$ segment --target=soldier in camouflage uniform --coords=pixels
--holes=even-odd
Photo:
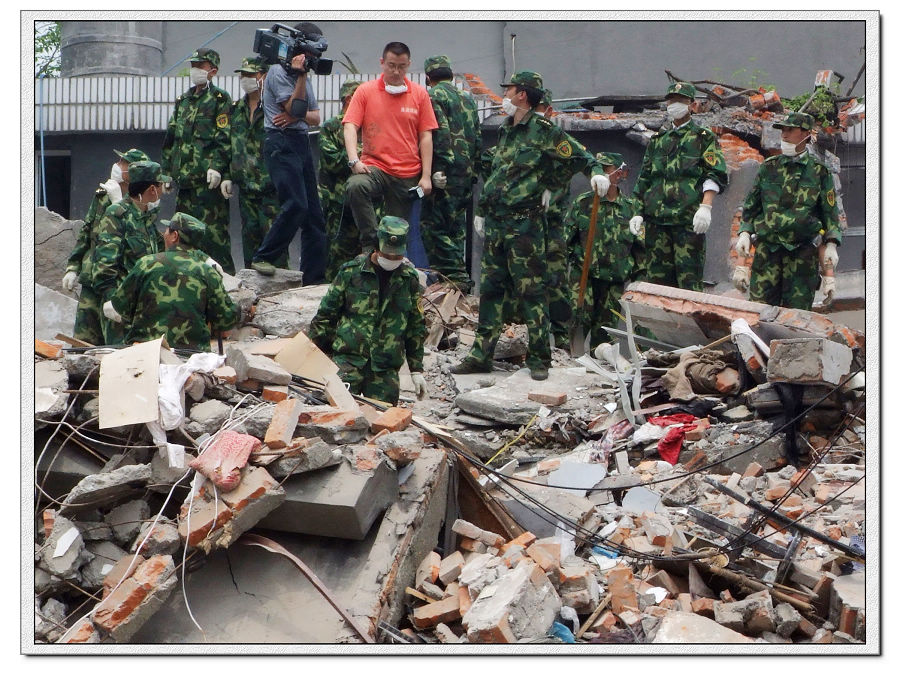
[[[542,197],[545,206],[547,225],[546,251],[548,300],[548,315],[551,335],[557,348],[566,350],[570,349],[570,329],[572,321],[572,307],[570,295],[567,285],[568,276],[566,243],[572,234],[566,230],[565,213],[571,201],[569,179],[559,175],[548,183]],[[540,103],[535,108],[535,113],[548,118],[552,113],[552,91],[546,88]],[[573,143],[578,143],[580,151],[588,152],[582,145],[573,139]]]
[[[231,157],[229,135],[231,99],[229,94],[211,83],[220,63],[219,54],[210,48],[200,48],[190,55],[192,88],[177,98],[174,111],[169,120],[163,146],[161,163],[165,173],[173,176],[178,187],[176,210],[192,215],[207,224],[207,240],[202,248],[230,274],[235,272],[231,251],[228,202],[219,189],[221,181],[228,178]]]
[[[223,197],[228,200],[232,195],[233,183],[239,187],[239,206],[242,222],[241,230],[244,267],[249,268],[252,262],[252,258],[281,207],[276,192],[262,157],[262,148],[265,135],[263,110],[260,104],[260,92],[268,66],[260,57],[243,58],[241,68],[234,71],[240,74],[240,85],[246,95],[233,103],[230,113],[230,180],[223,179],[220,186]],[[288,253],[286,250],[275,264],[282,268],[288,268]]]
[[[424,65],[432,105],[439,128],[432,132],[433,149],[432,178],[433,192],[425,201],[422,218],[422,237],[430,267],[456,284],[465,292],[472,286],[465,263],[466,210],[472,199],[472,187],[477,178],[475,166],[481,151],[481,131],[476,102],[470,94],[454,86],[450,60],[446,55],[427,57]]]
[[[112,204],[122,200],[124,190],[126,194],[129,180],[128,168],[129,162],[150,160],[145,153],[137,149],[131,149],[126,152],[114,151],[120,159],[113,166],[110,178],[96,190],[78,235],[76,245],[68,259],[62,285],[65,290],[73,291],[76,280],[81,285],[74,329],[74,337],[94,345],[104,345],[103,329],[102,300],[93,287],[92,267],[94,251],[97,243],[99,223],[107,208]]]
[[[611,185],[605,197],[599,200],[592,254],[582,311],[578,319],[586,331],[590,330],[590,347],[592,352],[600,343],[613,341],[603,327],[615,325],[619,320],[613,311],[619,311],[619,300],[623,294],[626,281],[633,279],[643,242],[631,232],[628,224],[632,217],[641,212],[641,204],[637,199],[620,191],[627,176],[627,166],[622,155],[615,153],[598,153],[597,158],[603,166]],[[574,241],[570,249],[572,278],[576,295],[580,282],[593,202],[593,192],[586,192],[577,197],[566,215],[567,229],[573,232]]]
[[[154,224],[158,213],[159,201],[163,191],[163,183],[170,181],[172,177],[162,174],[158,163],[150,161],[140,161],[129,164],[129,177],[128,196],[121,201],[108,207],[100,221],[92,265],[92,277],[93,287],[103,305],[104,319],[102,323],[105,344],[121,344],[125,336],[121,326],[108,320],[107,305],[118,285],[142,256],[159,252],[161,240]]]
[[[404,259],[409,229],[408,223],[399,217],[387,216],[381,220],[376,232],[378,244],[375,251],[360,255],[343,265],[322,301],[310,327],[309,336],[323,351],[329,354],[340,369],[339,376],[350,388],[351,392],[393,404],[399,401],[399,372],[405,356],[410,369],[417,396],[423,398],[426,391],[423,370],[425,327],[421,290],[416,269]]]
[[[723,154],[713,132],[693,122],[689,106],[697,92],[691,83],[677,82],[669,86],[666,95],[668,116],[674,127],[656,134],[651,140],[644,155],[640,174],[633,194],[643,203],[643,215],[636,215],[630,225],[635,233],[640,231],[646,217],[647,281],[702,292],[706,242],[705,236],[711,221],[711,207],[714,196],[727,186],[727,170]]]
[[[125,342],[154,340],[164,335],[170,347],[195,349],[206,352],[210,351],[210,327],[215,331],[228,330],[236,324],[239,316],[237,307],[225,290],[220,272],[202,261],[206,254],[195,250],[195,245],[206,240],[206,225],[188,214],[176,212],[170,221],[161,220],[165,251],[143,257],[139,259],[111,297],[112,310],[119,316],[125,329]]]
[[[833,178],[828,168],[809,153],[806,146],[814,123],[813,117],[804,113],[790,113],[783,123],[772,125],[782,130],[782,154],[767,158],[760,167],[753,186],[745,201],[736,249],[742,257],[749,255],[751,235],[756,234],[756,248],[751,268],[750,299],[768,304],[807,310],[811,309],[817,282],[818,255],[817,242],[821,235],[825,242],[824,261],[832,267],[837,263],[837,246],[841,243],[842,235]]]
[[[355,91],[362,82],[349,80],[342,84],[339,92],[342,108],[339,114],[327,120],[321,127],[318,141],[319,145],[318,187],[320,200],[325,217],[326,234],[329,241],[328,264],[326,271],[326,280],[332,280],[342,265],[361,253],[358,230],[351,209],[345,202],[346,182],[352,174],[344,144],[343,129],[343,117]],[[358,143],[358,149],[362,152],[362,144]]]
[[[593,172],[591,187],[605,195],[609,183],[599,162],[561,129],[531,110],[543,96],[542,80],[539,74],[529,71],[515,73],[505,88],[504,109],[511,117],[500,129],[498,142],[491,155],[490,171],[484,185],[475,224],[476,231],[483,229],[485,240],[481,271],[479,322],[475,342],[468,356],[451,370],[456,373],[487,372],[491,370],[491,361],[503,324],[504,299],[518,296],[523,317],[529,333],[529,351],[526,361],[533,379],[547,379],[550,362],[546,257],[546,216],[540,199],[545,185],[570,178],[577,172]]]

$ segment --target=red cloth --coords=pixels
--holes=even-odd
[[[419,132],[437,129],[438,125],[429,94],[424,87],[404,78],[408,91],[402,94],[393,95],[386,92],[382,74],[378,79],[361,84],[353,95],[343,119],[343,124],[351,123],[361,129],[363,148],[361,160],[366,165],[372,165],[392,176],[406,178],[418,176],[422,170],[419,148]]]
[[[697,427],[695,423],[698,418],[689,414],[673,414],[673,415],[653,417],[647,420],[652,424],[664,427],[680,423],[684,426],[673,427],[667,431],[666,435],[658,442],[657,447],[658,453],[663,460],[673,465],[677,463],[683,443],[686,432]]]

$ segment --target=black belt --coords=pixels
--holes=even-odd
[[[288,129],[283,129],[267,127],[265,132],[268,134],[277,134],[300,135],[308,135],[308,130],[304,129],[296,129],[292,128]]]

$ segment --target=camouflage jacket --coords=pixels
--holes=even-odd
[[[211,336],[207,321],[216,332],[233,328],[238,319],[238,309],[225,290],[221,276],[211,267],[200,261],[191,251],[177,247],[170,250],[142,257],[134,266],[111,297],[112,305],[124,320],[127,342],[152,340],[164,335],[169,345],[209,351]]]
[[[231,99],[227,92],[210,84],[198,95],[193,87],[177,98],[174,111],[169,120],[163,143],[161,167],[163,174],[170,175],[179,187],[196,189],[207,185],[207,170],[211,168],[219,172],[224,180],[228,178],[231,157],[229,135]]]
[[[96,190],[84,219],[84,223],[79,231],[76,244],[67,261],[66,272],[72,271],[78,274],[78,281],[84,286],[92,286],[93,282],[92,270],[94,250],[97,244],[99,224],[107,208],[111,205],[111,201],[105,189],[101,187]]]
[[[442,81],[430,87],[429,94],[439,127],[432,132],[433,144],[433,172],[442,171],[447,175],[451,182],[459,183],[468,188],[475,177],[475,165],[481,150],[481,128],[475,100],[470,94],[459,89],[451,81]]]
[[[418,275],[412,266],[404,263],[391,274],[384,299],[379,300],[379,280],[369,254],[362,254],[342,266],[323,299],[310,327],[309,336],[325,353],[339,355],[359,369],[369,362],[373,371],[400,370],[405,355],[411,372],[422,372],[426,330]]]
[[[564,178],[567,182],[575,173],[591,171],[592,175],[603,174],[602,166],[583,146],[561,129],[546,119],[530,111],[515,125],[511,118],[501,127],[497,145],[482,155],[482,164],[488,174],[484,184],[478,209],[480,215],[485,208],[496,213],[522,211],[540,208],[542,192],[549,186],[559,185]]]
[[[247,95],[232,104],[230,115],[230,178],[242,191],[257,192],[275,191],[263,159],[263,144],[265,136],[263,111],[261,101],[254,113],[254,119],[250,119],[250,110]]]
[[[635,268],[635,255],[643,246],[642,241],[631,233],[628,223],[632,217],[641,213],[641,202],[632,196],[620,192],[615,200],[604,198],[599,200],[592,257],[589,273],[590,278],[614,281],[623,281],[630,278]],[[569,249],[576,279],[580,279],[589,227],[593,201],[593,190],[577,196],[566,214],[567,227],[575,240]]]
[[[658,133],[652,138],[644,154],[640,173],[634,189],[634,195],[643,202],[644,218],[655,224],[666,225],[690,225],[703,197],[702,187],[706,179],[712,180],[723,190],[728,183],[727,169],[723,154],[714,133],[691,120],[681,127]]]
[[[348,157],[345,149],[342,122],[344,115],[340,113],[324,122],[321,126],[318,140],[319,152],[319,185],[331,191],[343,194],[344,185],[352,174],[351,170],[348,166]],[[361,141],[358,145],[358,152],[362,151]]]
[[[753,186],[744,203],[742,219],[739,232],[756,233],[761,240],[769,244],[779,244],[789,250],[812,242],[818,234],[823,233],[825,238],[841,242],[842,236],[833,178],[827,167],[808,153],[795,157],[778,155],[767,158],[760,167]]]
[[[94,251],[93,264],[93,288],[104,300],[108,300],[118,285],[130,271],[137,261],[145,255],[157,253],[162,246],[162,239],[155,226],[156,211],[142,212],[129,197],[116,204],[109,206],[99,224],[97,243]]]

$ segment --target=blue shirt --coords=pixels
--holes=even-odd
[[[308,130],[309,126],[303,119],[282,127],[277,127],[273,122],[274,117],[279,114],[285,112],[283,105],[292,95],[298,77],[290,76],[279,63],[270,67],[264,82],[262,101],[265,118],[264,125],[266,129],[289,129]],[[309,112],[319,109],[310,80],[306,79],[306,97]]]

